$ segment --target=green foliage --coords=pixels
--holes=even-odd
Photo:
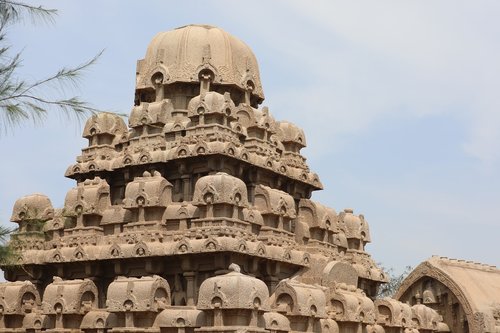
[[[54,74],[43,79],[32,81],[21,79],[16,72],[21,64],[21,53],[11,55],[9,51],[11,47],[6,40],[6,31],[8,27],[23,20],[24,18],[29,17],[33,23],[42,22],[52,22],[57,14],[56,9],[48,9],[41,6],[34,6],[10,0],[0,0],[0,130],[5,131],[28,120],[38,123],[42,121],[51,109],[58,109],[70,117],[74,117],[80,120],[89,115],[100,111],[78,97],[65,97],[64,90],[68,87],[77,87],[83,71],[95,63],[101,55],[102,51],[93,58],[75,67],[61,69]],[[48,92],[61,97],[48,98]]]
[[[0,265],[8,265],[15,261],[16,255],[15,256],[15,251],[7,244],[9,236],[12,232],[14,230],[3,226],[0,226]]]
[[[34,24],[43,23],[53,23],[58,10],[45,8],[41,6],[35,6],[12,0],[0,0],[0,133],[8,130],[26,121],[41,122],[50,110],[57,109],[64,112],[68,117],[73,117],[80,120],[89,115],[101,111],[91,106],[77,96],[65,97],[65,88],[76,88],[84,71],[94,64],[101,55],[102,51],[90,60],[72,68],[62,68],[54,74],[40,80],[29,80],[21,78],[17,72],[22,62],[22,53],[11,53],[11,46],[7,40],[7,29],[13,25],[28,19]],[[17,256],[13,246],[9,246],[8,239],[13,230],[0,225],[0,266],[15,265]],[[34,230],[41,230],[43,226],[41,223],[35,223]],[[46,96],[58,96],[52,98]]]
[[[396,294],[401,284],[413,269],[411,266],[406,266],[404,271],[400,274],[395,274],[394,268],[386,269],[381,265],[380,266],[386,273],[389,277],[389,282],[380,286],[377,294],[377,298],[392,297]]]

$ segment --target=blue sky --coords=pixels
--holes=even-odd
[[[415,265],[434,254],[500,265],[497,247],[500,235],[500,40],[500,1],[429,1],[250,1],[33,1],[60,10],[55,23],[33,25],[28,21],[10,28],[8,38],[15,48],[23,51],[23,67],[18,74],[29,79],[43,78],[64,66],[77,65],[106,49],[98,63],[85,74],[78,90],[66,93],[80,95],[97,107],[128,114],[133,103],[136,61],[144,57],[147,45],[156,33],[191,23],[214,24],[243,40],[252,48],[258,59],[267,105],[276,119],[291,121],[305,129],[308,145],[303,151],[312,170],[319,174],[326,190],[314,194],[313,198],[340,211],[347,206],[364,215],[370,225],[373,243],[367,248],[376,261],[400,271],[407,265]],[[39,191],[50,196],[54,206],[61,207],[66,193],[75,183],[62,175],[87,142],[80,137],[83,125],[54,112],[42,126],[25,125],[0,136],[0,221],[7,225],[15,198]]]

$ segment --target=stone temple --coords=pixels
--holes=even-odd
[[[160,333],[228,332],[275,333],[298,332],[332,333],[433,332],[500,332],[500,308],[489,304],[491,299],[499,300],[499,269],[473,264],[449,264],[450,260],[432,259],[410,275],[397,296],[402,300],[376,298],[378,287],[389,279],[364,249],[370,241],[369,226],[364,217],[347,208],[340,212],[310,199],[313,191],[323,189],[318,176],[310,170],[300,150],[307,145],[304,132],[291,122],[275,120],[267,107],[258,107],[265,100],[256,58],[246,44],[219,28],[202,25],[190,25],[156,35],[149,45],[144,58],[137,63],[135,101],[127,124],[117,115],[106,113],[96,114],[86,122],[83,132],[88,144],[67,171],[65,176],[76,180],[76,186],[68,191],[63,209],[54,209],[48,197],[41,194],[31,194],[16,200],[11,220],[20,226],[11,239],[17,262],[3,267],[8,282],[0,284],[0,332],[46,332],[72,333],[137,332]],[[459,282],[471,277],[488,281],[496,293],[477,307],[465,287],[460,289]],[[461,274],[451,272],[447,277],[437,268],[443,260]],[[477,274],[465,274],[464,265]]]

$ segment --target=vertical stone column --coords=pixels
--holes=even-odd
[[[251,311],[250,321],[249,326],[254,327],[256,327],[258,324],[258,310],[259,309],[255,308]]]
[[[207,202],[206,209],[206,218],[212,218],[214,217],[213,212],[213,207],[212,200],[211,197],[209,202]]]
[[[133,305],[131,301],[126,301],[124,305],[125,315],[125,327],[130,328],[134,327],[134,316],[133,312],[131,312]]]
[[[76,211],[77,215],[76,222],[76,226],[77,228],[81,228],[84,227],[83,220],[82,208],[81,206],[77,206]]]
[[[213,314],[213,323],[214,327],[219,327],[224,326],[223,316],[221,308],[220,308],[222,304],[220,303],[216,303],[212,305],[214,306]]]
[[[195,305],[195,277],[196,275],[194,271],[188,271],[190,272],[186,272],[182,275],[186,278],[186,298],[187,298],[186,302],[188,306],[192,306]]]
[[[57,329],[61,329],[64,327],[62,309],[63,311],[62,305],[59,303],[58,302],[55,306],[56,317],[55,320],[55,328]]]
[[[253,205],[254,204],[255,192],[256,183],[252,182],[247,185],[248,197],[248,199],[249,203]]]
[[[278,224],[277,228],[281,230],[285,229],[284,228],[284,223],[283,221],[284,219],[282,215],[279,215],[278,220]]]
[[[209,72],[204,73],[200,74],[200,95],[203,97],[206,93],[210,91],[210,83],[212,79],[212,78]]]
[[[163,76],[163,74],[161,73],[157,73],[153,76],[155,91],[155,101],[158,102],[162,101],[164,98]]]
[[[145,203],[143,198],[142,197],[138,200],[137,205],[138,203],[138,215],[137,222],[144,222],[145,220],[145,210],[143,206],[144,202]]]
[[[187,221],[187,219],[182,219],[180,220],[179,221],[179,230],[187,230],[188,226]]]
[[[307,332],[311,332],[313,331],[314,323],[314,317],[310,317],[308,318],[307,319]]]
[[[190,201],[192,200],[191,189],[191,177],[189,174],[185,174],[181,176],[182,182],[183,197],[183,201]]]

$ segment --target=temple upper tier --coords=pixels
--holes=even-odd
[[[174,201],[191,201],[195,179],[219,171],[223,171],[240,178],[249,185],[250,201],[255,185],[262,184],[287,192],[297,200],[310,197],[312,191],[322,188],[319,177],[309,169],[305,158],[300,152],[306,145],[305,134],[300,128],[286,121],[275,121],[267,107],[257,108],[264,98],[257,62],[251,50],[242,42],[219,28],[193,25],[158,34],[148,46],[146,57],[138,62],[136,84],[136,104],[131,111],[127,127],[121,118],[113,114],[100,113],[92,117],[85,126],[83,136],[89,140],[89,144],[77,159],[77,163],[68,168],[66,176],[75,179],[79,182],[98,176],[108,181],[113,203],[118,203],[124,199],[125,185],[146,170],[154,168],[167,178],[174,186]],[[189,181],[181,181],[189,176]]]

